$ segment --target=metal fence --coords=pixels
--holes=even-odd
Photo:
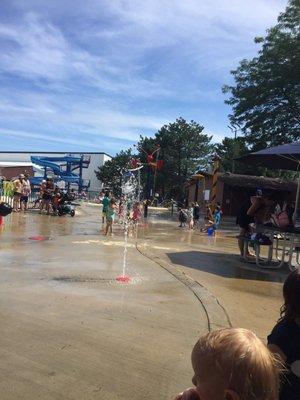
[[[13,198],[8,196],[5,196],[1,194],[0,198],[1,202],[4,202],[12,206],[13,200]]]
[[[13,204],[13,197],[4,194],[2,188],[0,191],[0,201],[3,202],[4,202],[12,206]],[[34,203],[39,197],[39,193],[35,192],[33,192],[29,195],[28,199],[28,203]]]

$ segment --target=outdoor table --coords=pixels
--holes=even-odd
[[[270,225],[258,225],[255,229],[255,233],[261,233],[269,237],[272,243],[269,246],[267,258],[261,258],[261,246],[265,245],[254,241],[254,247],[256,258],[256,265],[261,268],[266,268],[279,269],[286,263],[291,272],[300,266],[300,228],[286,227],[288,228],[281,228]],[[298,266],[293,265],[293,257],[297,265]],[[246,245],[245,250],[246,252]]]

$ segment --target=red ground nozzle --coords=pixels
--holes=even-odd
[[[40,235],[35,235],[37,236],[32,236],[28,238],[31,240],[42,241],[46,239],[45,237]]]
[[[130,282],[131,278],[129,276],[125,275],[120,275],[122,276],[117,276],[116,279],[117,281],[122,283],[126,283]]]

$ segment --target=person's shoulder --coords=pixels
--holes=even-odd
[[[283,340],[287,339],[294,330],[294,326],[295,324],[284,319],[280,321],[274,326],[274,327],[271,333],[268,337],[268,343],[272,344],[277,344],[277,342]]]

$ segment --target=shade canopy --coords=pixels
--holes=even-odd
[[[282,169],[298,171],[300,174],[300,141],[291,143],[269,148],[256,152],[250,154],[239,158],[236,160],[251,164],[259,165],[273,169]],[[299,206],[300,192],[300,175],[299,173],[298,184],[295,202],[295,210],[293,216],[293,220],[296,224],[297,215],[297,211]]]
[[[269,148],[240,157],[235,160],[250,164],[257,165],[273,169],[282,169],[289,170],[300,171],[300,141],[291,143]]]

